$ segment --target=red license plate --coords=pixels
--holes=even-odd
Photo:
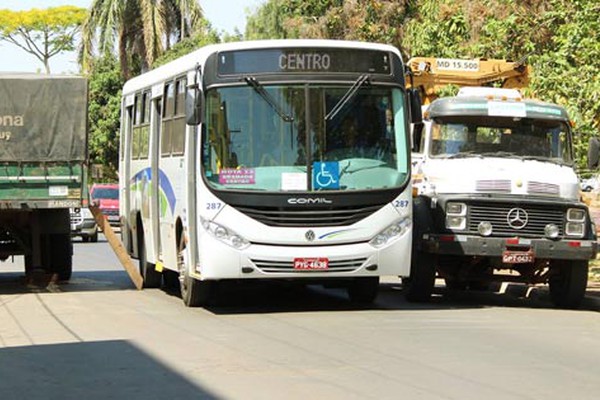
[[[519,264],[530,263],[534,262],[535,258],[533,251],[504,251],[502,257],[502,262],[509,264]]]
[[[328,269],[328,258],[294,258],[294,270],[321,270]]]

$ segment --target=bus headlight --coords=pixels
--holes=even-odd
[[[410,218],[405,218],[394,223],[387,227],[373,238],[369,243],[371,245],[376,248],[379,248],[389,243],[389,242],[402,235],[410,228],[411,224]]]
[[[222,242],[238,250],[242,250],[248,247],[250,244],[248,241],[236,233],[216,223],[203,219],[201,219],[201,223],[204,229],[217,239]]]

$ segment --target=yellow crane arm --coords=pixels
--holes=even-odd
[[[445,86],[451,84],[459,86],[485,86],[498,81],[501,87],[520,89],[528,85],[531,67],[522,62],[516,62],[499,59],[449,59],[429,57],[414,57],[409,60],[407,64],[412,73],[412,78],[407,76],[407,87],[420,88],[423,103],[428,104],[437,98],[438,91]]]

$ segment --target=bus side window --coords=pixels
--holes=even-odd
[[[141,95],[142,103],[140,108],[142,109],[141,117],[139,130],[139,158],[143,159],[147,159],[149,155],[149,133],[150,111],[150,91],[146,91]]]
[[[140,152],[140,130],[139,126],[141,118],[141,111],[142,111],[140,94],[136,94],[134,104],[133,120],[132,139],[132,159],[138,159]]]
[[[167,156],[171,154],[172,121],[174,112],[175,92],[174,82],[172,81],[165,84],[165,100],[163,106],[163,112],[161,142],[161,156]]]
[[[174,96],[173,117],[171,129],[171,151],[173,155],[181,155],[184,153],[185,143],[185,131],[186,127],[185,120],[185,102],[186,80],[185,78],[180,78],[175,83]]]

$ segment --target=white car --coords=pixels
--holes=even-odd
[[[71,233],[71,237],[80,236],[84,242],[97,242],[98,238],[98,226],[89,208],[70,208]]]
[[[599,183],[597,178],[596,177],[592,177],[590,178],[584,179],[580,181],[580,185],[581,191],[586,192],[596,191],[598,189]]]

